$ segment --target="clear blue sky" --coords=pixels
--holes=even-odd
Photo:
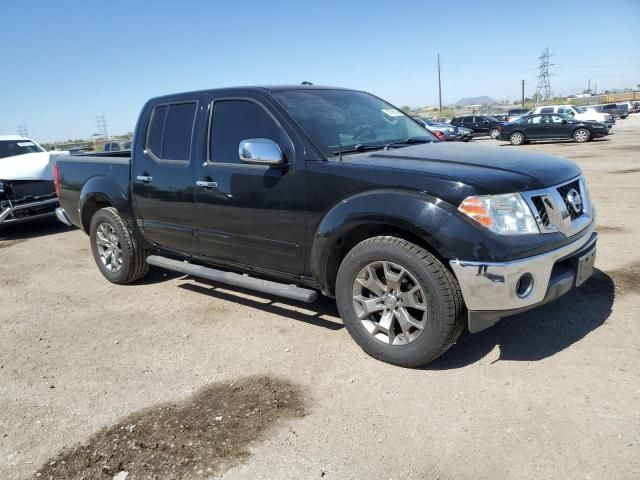
[[[139,108],[151,96],[179,91],[237,85],[298,83],[304,79],[319,84],[358,88],[370,91],[399,106],[437,104],[436,53],[442,54],[443,102],[454,102],[462,97],[486,95],[496,99],[519,99],[520,80],[525,78],[528,97],[535,92],[537,56],[547,45],[553,54],[552,89],[555,93],[574,93],[586,88],[588,79],[599,88],[635,87],[640,81],[640,0],[481,2],[460,0],[452,2],[352,0],[288,1],[144,1],[42,0],[22,2],[4,1],[1,10],[0,44],[4,50],[0,80],[0,133],[15,133],[18,125],[26,124],[32,137],[42,142],[92,135],[96,114],[105,114],[111,134],[132,131]]]

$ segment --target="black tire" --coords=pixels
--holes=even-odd
[[[336,285],[336,298],[339,311],[345,326],[354,340],[367,354],[381,361],[404,367],[415,367],[429,363],[449,349],[459,337],[465,325],[466,311],[458,283],[452,273],[435,257],[426,250],[406,240],[391,236],[378,236],[364,241],[355,246],[344,258],[339,268]],[[394,345],[380,340],[370,333],[359,318],[354,305],[354,284],[359,273],[369,264],[383,261],[391,262],[405,269],[416,281],[426,294],[427,319],[421,332],[414,341],[401,345]]]
[[[491,139],[498,140],[499,134],[500,136],[500,131],[496,128],[492,128],[490,131],[490,135]]]
[[[515,146],[519,146],[524,144],[526,141],[525,135],[521,132],[514,132],[510,135],[509,139],[511,144]]]
[[[148,272],[150,266],[146,263],[146,259],[150,252],[138,246],[128,230],[124,221],[118,214],[116,208],[108,207],[99,210],[93,215],[90,225],[90,239],[92,252],[96,263],[99,269],[105,278],[111,282],[117,284],[127,284],[143,278]],[[120,246],[122,263],[117,271],[110,270],[101,259],[98,244],[96,240],[98,228],[103,224],[111,225],[116,235]]]
[[[579,128],[574,131],[573,135],[573,139],[578,143],[585,143],[591,140],[591,133],[588,129],[584,128]]]

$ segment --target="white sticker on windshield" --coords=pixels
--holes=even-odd
[[[34,146],[34,143],[32,142],[19,142],[16,144],[20,147],[25,147]]]
[[[385,108],[387,109],[382,109],[382,112],[387,115],[391,117],[395,117],[402,116],[404,115],[398,110],[393,108]]]

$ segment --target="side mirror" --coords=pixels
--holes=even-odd
[[[249,163],[271,165],[282,165],[285,163],[283,155],[278,145],[271,140],[262,138],[253,138],[242,140],[239,144],[239,157],[242,162]]]

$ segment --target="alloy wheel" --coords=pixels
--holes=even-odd
[[[101,223],[96,230],[95,240],[99,257],[106,269],[114,273],[119,271],[122,267],[123,260],[122,257],[122,246],[118,235],[114,227],[107,223]]]
[[[424,290],[416,280],[414,276],[401,266],[387,261],[378,261],[366,265],[356,276],[353,286],[353,304],[357,316],[368,333],[380,341],[392,345],[405,345],[414,341],[421,335],[428,319],[428,302]]]

